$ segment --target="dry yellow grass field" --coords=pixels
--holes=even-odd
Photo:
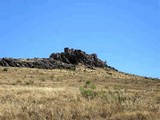
[[[76,70],[53,69],[53,70],[36,69],[22,68],[8,68],[0,67],[0,120],[160,120],[160,81],[155,79],[146,78],[114,71],[113,70],[96,68],[94,70],[86,68],[83,66],[77,66]]]

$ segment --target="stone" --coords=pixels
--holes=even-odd
[[[5,58],[1,58],[0,61],[0,66],[9,67],[22,67],[31,68],[48,69],[56,69],[54,68],[70,69],[74,70],[76,65],[81,64],[87,66],[89,68],[98,67],[102,68],[106,67],[111,69],[116,70],[116,69],[107,65],[106,63],[99,59],[95,53],[91,54],[88,54],[83,51],[78,49],[78,50],[71,49],[67,48],[64,48],[64,52],[58,53],[52,53],[49,58],[41,58],[25,59],[21,59]]]
[[[58,68],[69,69],[73,69],[74,71],[75,67],[75,66],[71,64],[63,63],[59,61],[57,61],[51,58],[34,59],[24,59],[26,60],[8,58],[2,58],[4,59],[0,59],[0,66],[7,67],[21,67],[32,68],[47,69],[54,69]]]
[[[106,65],[106,63],[99,59],[98,59],[96,54],[95,53],[90,55],[85,53],[85,52],[81,50],[77,50],[66,48],[64,48],[64,52],[60,53],[52,53],[50,56],[50,58],[52,58],[56,60],[61,61],[65,63],[68,63],[76,65],[80,63],[86,65],[86,66],[97,67],[105,67]]]

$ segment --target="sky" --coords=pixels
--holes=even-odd
[[[21,58],[35,58],[33,57],[47,58],[52,52],[62,52],[65,47],[80,49],[89,54],[96,53],[100,59],[107,62],[107,64],[121,71],[138,75],[152,77],[160,78],[160,0],[0,0],[0,58],[4,57]]]

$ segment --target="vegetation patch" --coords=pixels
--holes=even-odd
[[[82,87],[80,87],[80,92],[83,97],[89,99],[87,100],[93,99],[96,95],[96,89],[95,91],[96,87],[94,83],[90,81],[86,81],[85,85]]]
[[[49,70],[39,69],[19,68],[15,68],[9,67],[8,72],[4,72],[4,67],[0,67],[0,120],[90,120],[155,120],[159,120],[160,116],[160,86],[160,81],[151,79],[147,79],[143,77],[135,76],[118,72],[113,70],[96,68],[93,70],[79,65],[75,71],[60,69]],[[112,75],[107,76],[109,71]]]

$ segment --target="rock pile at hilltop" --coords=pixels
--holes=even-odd
[[[1,58],[0,61],[0,66],[9,67],[21,67],[34,68],[51,69],[59,68],[70,69],[75,69],[75,65],[79,64],[79,63],[91,68],[94,67],[98,67],[102,68],[106,67],[112,68],[106,65],[106,63],[99,59],[96,54],[87,54],[83,51],[66,48],[65,47],[64,52],[58,53],[52,53],[49,58],[41,58],[25,59],[21,59],[5,58]]]
[[[50,56],[50,58],[52,58],[56,60],[61,61],[68,64],[72,64],[76,65],[80,63],[87,66],[92,67],[101,67],[101,68],[106,66],[106,63],[99,59],[98,58],[96,54],[90,54],[90,55],[85,53],[84,51],[71,49],[67,48],[66,49],[65,47],[64,52],[60,53],[52,53]]]

